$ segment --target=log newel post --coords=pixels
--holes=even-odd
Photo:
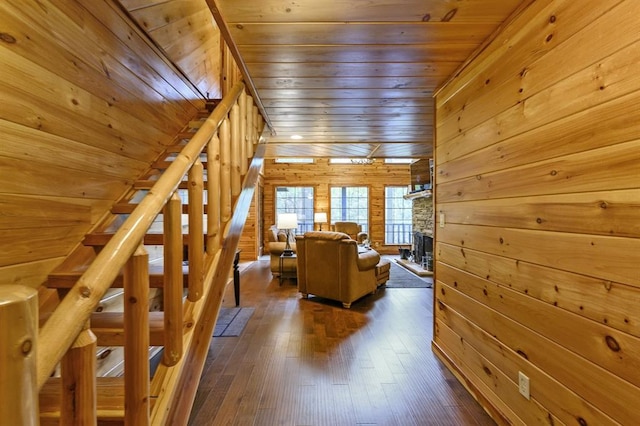
[[[175,365],[181,359],[183,338],[182,334],[183,320],[183,307],[182,303],[183,289],[183,271],[182,267],[183,255],[183,243],[181,218],[182,210],[180,198],[176,191],[164,207],[163,215],[164,239],[164,284],[163,293],[164,315],[164,334],[165,346],[163,354],[163,364],[167,366]]]
[[[67,425],[97,425],[96,409],[97,405],[96,396],[96,360],[97,338],[89,328],[89,324],[86,324],[74,343],[61,361],[61,397],[60,424]]]
[[[38,333],[38,295],[36,290],[29,287],[17,285],[1,285],[0,290],[0,404],[3,408],[0,423],[10,425],[26,426],[39,424],[38,396],[36,354],[36,344]]]

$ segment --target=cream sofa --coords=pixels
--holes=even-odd
[[[280,258],[286,246],[286,231],[280,230],[274,225],[268,229],[267,248],[270,254],[270,268],[273,276],[280,276]],[[283,272],[292,273],[297,270],[295,257],[293,258],[283,258]],[[290,239],[293,240],[290,244],[293,251],[296,252],[296,246],[295,237]]]
[[[349,308],[353,302],[368,294],[375,293],[377,289],[376,266],[380,260],[380,256],[375,250],[370,250],[359,253],[357,242],[344,233],[325,231],[313,231],[297,237],[297,258],[298,262],[297,277],[298,289],[306,299],[309,294],[342,302],[344,308]]]

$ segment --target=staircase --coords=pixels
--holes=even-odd
[[[230,282],[230,274],[243,224],[246,219],[264,153],[264,145],[258,143],[263,124],[242,84],[238,83],[210,114],[207,110],[191,121],[143,175],[131,187],[96,227],[58,268],[49,275],[47,287],[61,299],[55,310],[41,308],[36,378],[39,391],[39,416],[41,424],[186,424],[226,285]],[[150,359],[162,358],[156,368],[150,367]]]

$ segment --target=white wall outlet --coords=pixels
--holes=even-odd
[[[519,393],[523,396],[528,400],[530,400],[530,384],[529,379],[526,375],[519,371],[518,375]]]
[[[445,223],[445,215],[444,213],[440,213],[439,218],[439,225],[442,229],[444,227]]]

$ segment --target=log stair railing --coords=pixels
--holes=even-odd
[[[240,235],[249,210],[264,155],[264,144],[258,142],[265,123],[241,83],[237,83],[207,118],[194,120],[119,202],[96,230],[86,236],[84,243],[49,277],[48,286],[59,291],[62,297],[55,310],[42,318],[38,335],[29,340],[28,353],[36,362],[14,362],[19,374],[32,379],[20,382],[31,389],[19,389],[14,402],[2,401],[14,411],[5,414],[17,424],[31,424],[35,410],[41,424],[94,424],[105,422],[129,425],[186,425],[225,289],[230,277]],[[96,377],[96,361],[99,354],[108,352],[112,347],[124,347],[124,377]],[[152,377],[149,364],[150,348],[163,347],[162,360]],[[162,289],[162,310],[150,313],[150,289]],[[149,261],[149,246],[163,245],[162,266]],[[120,294],[124,312],[105,312],[103,308]],[[28,293],[19,309],[25,310],[34,295]],[[183,235],[182,214],[188,216],[188,232]],[[156,234],[157,218],[162,214],[161,232]],[[183,187],[188,201],[185,205],[179,195]],[[2,396],[12,393],[5,389],[0,389]],[[187,128],[199,128],[194,134]],[[0,319],[5,314],[0,306]],[[188,266],[183,260],[188,254]],[[39,393],[39,401],[32,398]]]

